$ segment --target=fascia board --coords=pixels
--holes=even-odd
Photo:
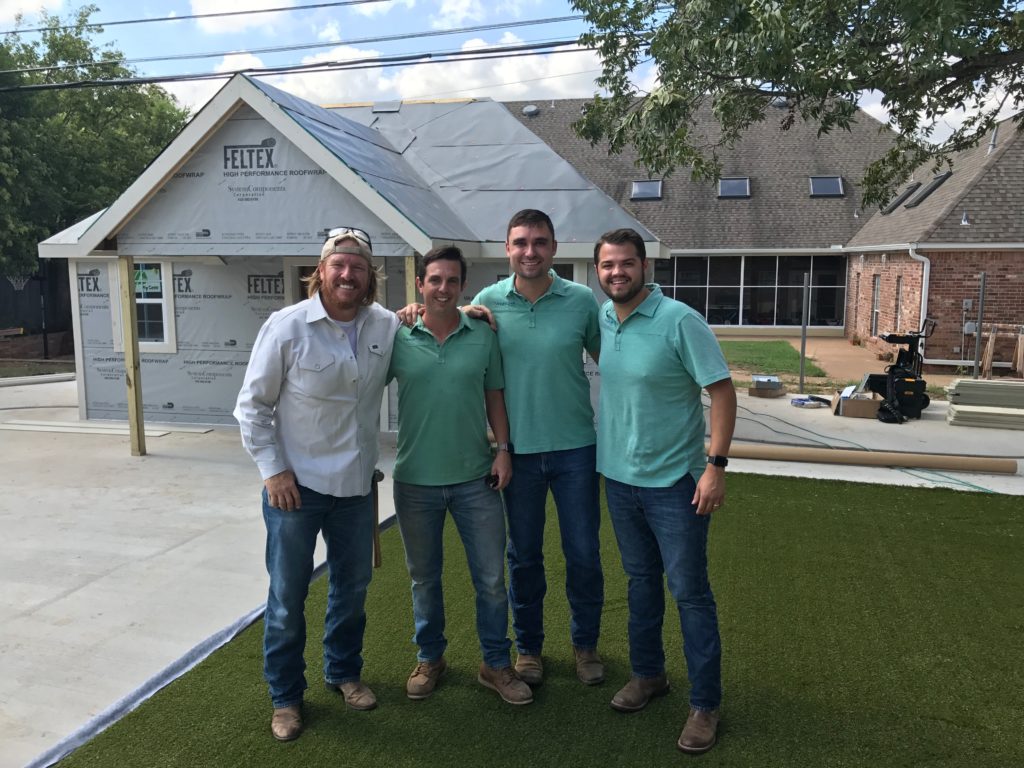
[[[80,240],[59,256],[69,258],[82,258],[94,250],[106,239],[116,234],[135,212],[148,202],[167,181],[222,124],[227,121],[244,100],[242,86],[248,85],[242,76],[234,76],[182,130],[165,149],[84,234]]]
[[[417,252],[424,253],[432,248],[432,240],[399,210],[332,152],[325,147],[295,122],[266,94],[247,81],[243,81],[250,97],[245,100],[254,110],[281,132],[294,144],[387,225]]]

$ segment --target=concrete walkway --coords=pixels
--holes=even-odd
[[[204,432],[169,432],[148,439],[149,456],[132,458],[126,435],[0,430],[0,645],[0,768],[23,767],[219,633],[260,608],[265,598],[264,535],[258,502],[259,476],[240,444],[237,428],[217,428]],[[762,400],[741,393],[738,439],[844,447],[854,444],[878,450],[906,450],[1020,457],[1024,446],[1021,432],[951,427],[944,422],[944,404],[934,404],[920,421],[897,425],[833,416],[828,409],[807,411],[789,406],[789,398]],[[1024,477],[926,473],[827,465],[735,460],[729,471],[848,479],[904,485],[942,485],[1024,495]],[[21,420],[77,421],[75,382],[0,387],[0,423]],[[381,517],[393,515],[390,484],[381,487]],[[393,444],[385,439],[381,465],[389,478],[394,459]]]

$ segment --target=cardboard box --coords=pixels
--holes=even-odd
[[[845,391],[838,392],[832,397],[831,406],[833,415],[857,418],[875,418],[882,399],[877,393],[871,393],[871,398],[863,397],[854,397]]]

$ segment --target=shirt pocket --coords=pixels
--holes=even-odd
[[[308,353],[297,360],[294,370],[294,379],[296,387],[305,395],[317,398],[329,398],[337,394],[339,369],[334,356],[329,353],[318,353],[312,354]]]

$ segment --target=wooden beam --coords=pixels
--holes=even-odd
[[[127,396],[131,454],[136,457],[146,455],[143,412],[142,386],[139,356],[134,261],[131,256],[121,256],[118,260],[120,291],[121,319]]]
[[[405,276],[405,296],[407,305],[417,302],[417,293],[415,281],[416,271],[416,254],[410,256],[406,256],[404,268]]]

